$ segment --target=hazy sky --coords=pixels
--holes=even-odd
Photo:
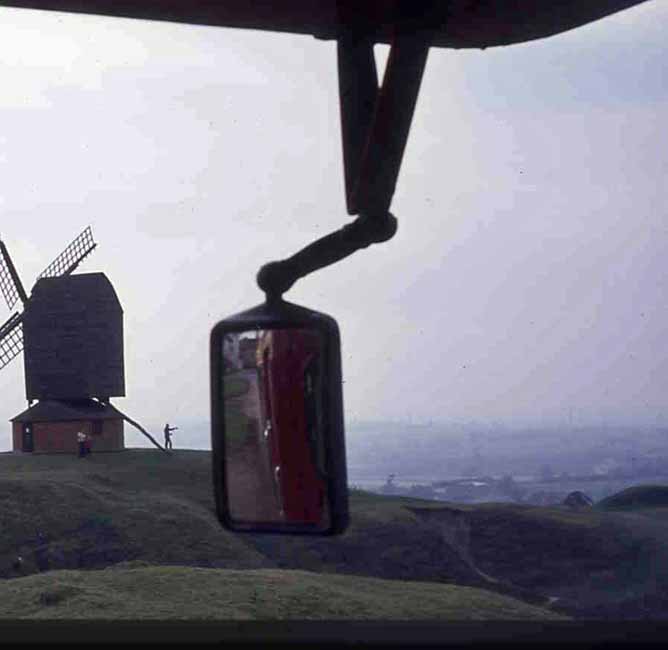
[[[567,420],[571,409],[577,422],[668,423],[668,287],[666,278],[668,173],[667,3],[653,1],[581,29],[538,42],[481,51],[432,50],[393,206],[400,223],[396,237],[299,282],[285,298],[335,316],[341,328],[346,419],[470,419],[514,422]],[[0,231],[26,285],[88,224],[100,245],[79,271],[104,271],[115,286],[124,309],[127,396],[115,403],[154,431],[164,423],[208,419],[208,334],[217,320],[263,301],[254,276],[264,262],[281,258],[346,223],[339,128],[335,44],[308,37],[0,8]],[[1,450],[10,448],[9,418],[25,408],[23,364],[19,358],[0,373]],[[144,440],[128,432],[129,446]],[[0,323],[11,314],[0,304]]]

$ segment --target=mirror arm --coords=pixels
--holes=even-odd
[[[389,210],[394,193],[415,109],[429,49],[428,35],[419,33],[396,34],[391,45],[382,86],[378,91],[373,118],[369,128],[365,145],[361,152],[361,158],[357,163],[357,176],[347,205],[359,214],[384,214]]]
[[[397,232],[397,219],[388,211],[384,216],[368,217],[363,215],[341,229],[317,240],[286,260],[271,262],[263,266],[257,274],[257,284],[266,293],[268,301],[279,299],[298,279],[341,260],[355,252],[372,244],[387,241]]]
[[[394,34],[381,89],[377,88],[375,62],[373,56],[373,41],[353,30],[343,33],[338,42],[339,83],[347,208],[350,213],[360,215],[354,222],[316,241],[286,260],[271,262],[263,266],[257,274],[257,282],[269,301],[278,299],[300,278],[343,259],[360,249],[391,239],[397,231],[397,220],[389,211],[407,140],[428,55],[430,40],[428,32],[420,27],[420,15],[416,15],[413,28]]]
[[[379,93],[378,78],[372,39],[365,30],[351,26],[337,38],[337,56],[342,148],[347,211],[351,215],[358,215],[357,192],[361,170],[374,122]],[[350,19],[340,7],[341,20]]]

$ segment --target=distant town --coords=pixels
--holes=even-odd
[[[573,491],[581,491],[594,502],[633,485],[668,483],[668,432],[665,428],[593,427],[574,429],[538,428],[513,430],[508,428],[482,430],[478,427],[419,426],[369,423],[355,430],[351,426],[348,437],[349,485],[378,493],[466,503],[476,503],[488,501],[548,505],[561,504]]]
[[[396,475],[389,475],[384,484],[377,488],[371,487],[365,489],[382,494],[404,496],[443,501],[467,503],[496,502],[506,502],[548,506],[563,504],[569,495],[575,492],[583,492],[593,503],[633,485],[660,484],[668,484],[668,471],[661,474],[640,474],[632,475],[619,472],[602,475],[571,476],[565,473],[549,478],[529,478],[515,479],[511,474],[499,478],[484,476],[406,485],[395,482]]]

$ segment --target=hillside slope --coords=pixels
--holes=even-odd
[[[271,562],[248,546],[241,538],[221,528],[213,513],[213,499],[210,475],[210,456],[205,452],[182,452],[171,456],[158,451],[138,450],[111,454],[98,454],[85,459],[67,456],[22,456],[4,455],[0,460],[1,525],[5,533],[0,538],[0,576],[16,575],[11,566],[18,555],[24,558],[24,572],[50,569],[102,568],[114,563],[131,560],[143,560],[152,564],[171,564],[239,568],[256,568],[272,566]]]
[[[596,509],[607,511],[630,509],[657,508],[668,508],[668,485],[644,485],[642,486],[634,486],[621,491],[602,500],[596,504]]]
[[[265,570],[243,571],[177,567],[117,567],[104,570],[90,571],[58,571],[0,582],[0,619],[36,619],[151,620],[320,620],[324,619],[457,620],[564,620],[563,616],[513,599],[473,588],[426,583],[387,581],[369,578],[316,574],[299,571]]]
[[[115,454],[97,454],[85,459],[67,456],[0,455],[0,577],[15,578],[48,571],[100,569],[131,560],[151,565],[232,569],[286,569],[396,580],[465,585],[507,595],[537,605],[548,605],[569,615],[620,618],[668,617],[668,523],[637,513],[606,512],[595,508],[577,510],[506,504],[464,505],[375,495],[358,491],[351,491],[351,525],[345,534],[333,538],[235,534],[223,529],[215,518],[209,452],[180,450],[171,455],[151,450],[131,450]]]

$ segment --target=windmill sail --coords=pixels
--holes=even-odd
[[[28,299],[6,247],[4,243],[0,239],[0,288],[8,305],[11,310],[19,298],[24,302]]]
[[[23,339],[22,316],[18,314],[14,314],[7,322],[0,327],[0,369],[4,368],[10,361],[23,351]]]
[[[54,277],[71,274],[86,256],[92,252],[97,244],[94,242],[90,225],[74,240],[70,243],[64,251],[39,275],[38,279],[49,277]]]

